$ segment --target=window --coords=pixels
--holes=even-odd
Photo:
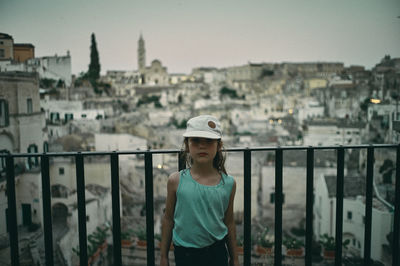
[[[27,101],[27,113],[29,114],[33,113],[32,99],[30,98],[28,98]]]
[[[352,213],[353,212],[349,211],[347,213],[347,218],[348,220],[352,220]]]
[[[270,203],[273,204],[275,203],[275,192],[272,192],[270,195]],[[285,195],[283,192],[282,197],[282,205],[285,201]]]
[[[48,150],[48,143],[46,140],[43,144],[43,152],[48,152],[49,148]]]
[[[59,170],[59,175],[64,175],[65,171],[63,167],[60,167]]]
[[[0,58],[5,58],[5,50],[4,49],[0,49]]]
[[[27,168],[30,169],[31,169],[38,166],[38,157],[28,157],[28,162]],[[28,147],[27,152],[30,153],[37,153],[38,151],[37,145],[33,144],[32,144]]]
[[[73,120],[73,114],[69,113],[65,113],[64,115],[64,119],[65,123],[71,120]]]
[[[4,127],[9,125],[9,115],[8,104],[6,100],[2,99],[0,99],[0,127],[2,126]]]
[[[6,169],[6,159],[7,158],[3,157],[0,160],[0,172],[4,172]],[[7,150],[3,149],[4,150],[0,150],[0,154],[7,154],[11,153]]]
[[[58,113],[50,113],[50,121],[53,123],[58,122],[60,119],[60,114]]]
[[[82,118],[86,118],[88,116],[86,114],[82,114],[81,117]]]

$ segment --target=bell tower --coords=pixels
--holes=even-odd
[[[138,49],[137,53],[138,59],[138,68],[139,72],[143,73],[143,69],[144,70],[146,66],[145,52],[145,44],[144,40],[142,36],[142,34],[140,34],[140,37],[138,41]]]

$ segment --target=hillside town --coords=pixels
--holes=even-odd
[[[160,59],[147,59],[145,37],[140,34],[137,44],[137,68],[128,70],[106,70],[95,85],[85,78],[85,73],[73,75],[71,69],[72,54],[67,50],[64,54],[35,57],[35,44],[15,42],[11,33],[0,33],[0,153],[5,154],[90,151],[138,151],[172,149],[181,149],[187,120],[196,115],[211,114],[222,122],[224,147],[324,146],[400,143],[400,59],[385,55],[371,70],[359,65],[346,66],[340,62],[282,62],[278,63],[246,62],[242,65],[223,68],[208,66],[193,68],[191,73],[170,73]],[[51,204],[55,258],[55,265],[77,265],[79,240],[75,159],[67,155],[50,158]],[[39,157],[17,157],[15,161],[17,214],[21,265],[44,265],[42,181]],[[146,230],[144,155],[119,155],[121,227],[126,239],[134,241],[124,246],[122,251],[124,265],[146,265],[146,251],[133,242]],[[373,215],[371,258],[379,265],[389,265],[392,251],[395,187],[396,149],[377,149],[374,154]],[[364,250],[366,149],[346,149],[344,186],[343,239],[349,241],[344,255],[351,258],[362,258]],[[306,200],[306,156],[304,150],[290,150],[283,153],[283,224],[284,238],[304,241]],[[112,220],[110,158],[106,156],[87,156],[85,160],[85,183],[87,232],[88,236],[100,230],[108,231]],[[267,231],[273,243],[275,182],[275,154],[271,152],[253,152],[251,170],[251,218],[254,237]],[[315,179],[313,229],[316,244],[324,235],[335,237],[336,154],[333,149],[315,151],[314,172]],[[160,236],[168,176],[178,170],[178,156],[174,154],[155,154],[153,159],[154,205],[154,235]],[[244,200],[243,153],[227,152],[226,169],[236,179],[237,188],[234,208],[238,239],[243,239]],[[9,265],[10,254],[7,218],[7,190],[5,157],[1,157],[0,174],[0,265]],[[97,257],[93,257],[90,265],[112,265],[112,235],[108,232],[107,245]],[[268,261],[272,256],[259,255],[255,248],[251,255],[254,262]],[[327,265],[320,246],[316,251],[316,265]],[[293,258],[293,265],[304,265],[304,260]]]

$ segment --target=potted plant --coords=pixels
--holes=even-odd
[[[236,249],[238,254],[241,255],[243,255],[244,252],[243,247],[243,240],[244,242],[243,236],[239,236],[241,237],[237,237],[237,245]]]
[[[135,232],[135,234],[137,237],[137,243],[136,241],[137,246],[143,248],[147,247],[147,234],[145,229],[141,228]]]
[[[256,252],[258,255],[271,254],[272,254],[272,249],[274,245],[273,237],[272,235],[268,235],[269,229],[270,228],[266,227],[265,230],[257,235],[256,248]]]
[[[100,249],[102,250],[100,251],[105,251],[107,248],[107,238],[109,235],[108,233],[109,227],[96,227],[96,231],[93,234],[93,235],[96,239]]]
[[[79,257],[80,255],[79,246],[75,248],[73,246],[72,251]],[[93,257],[91,255],[90,257],[88,252],[88,265],[89,266],[91,265],[93,261]],[[78,264],[79,266],[79,263]]]
[[[284,245],[287,249],[286,255],[289,256],[299,257],[303,255],[303,249],[304,245],[303,241],[299,240],[295,238],[287,237],[289,238],[285,238],[283,242]]]
[[[131,240],[132,235],[130,230],[122,232],[121,233],[121,247],[128,248],[132,246],[132,238]]]
[[[335,258],[335,251],[336,245],[334,237],[327,235],[329,234],[324,234],[320,236],[320,238],[319,243],[322,245],[323,249],[323,257],[327,259],[331,259]],[[347,245],[351,242],[350,241],[349,239],[345,239],[347,240],[343,241],[342,246],[346,249],[347,249]]]

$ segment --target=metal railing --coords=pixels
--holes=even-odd
[[[270,147],[248,148],[231,148],[225,151],[230,152],[243,152],[244,182],[244,250],[243,261],[245,266],[251,266],[251,166],[252,152],[264,151],[275,152],[275,230],[274,265],[282,266],[282,223],[283,185],[283,151],[290,150],[301,150],[306,151],[306,208],[305,265],[312,265],[313,213],[314,163],[314,150],[335,150],[337,155],[336,227],[335,238],[336,242],[335,257],[335,265],[342,265],[342,251],[344,176],[344,157],[346,149],[367,149],[365,212],[364,253],[364,265],[371,265],[371,238],[374,158],[374,150],[383,148],[396,150],[395,208],[394,214],[393,235],[392,266],[400,265],[399,235],[400,227],[400,145],[390,144],[378,144],[376,145],[300,147]],[[180,150],[148,150],[146,151],[92,152],[74,152],[31,154],[6,154],[0,156],[6,159],[7,191],[8,201],[8,221],[10,241],[11,259],[12,265],[19,265],[17,220],[15,187],[14,158],[19,157],[40,157],[41,164],[45,250],[46,266],[54,265],[53,250],[49,161],[49,157],[70,156],[75,157],[77,186],[79,239],[80,255],[80,266],[88,263],[85,197],[84,157],[97,155],[110,156],[113,230],[113,253],[114,265],[122,265],[121,250],[121,232],[119,172],[119,155],[127,155],[144,154],[145,166],[146,227],[147,239],[147,265],[151,266],[155,265],[154,238],[153,189],[153,154],[178,154],[179,169],[183,169],[185,165],[180,158]]]

